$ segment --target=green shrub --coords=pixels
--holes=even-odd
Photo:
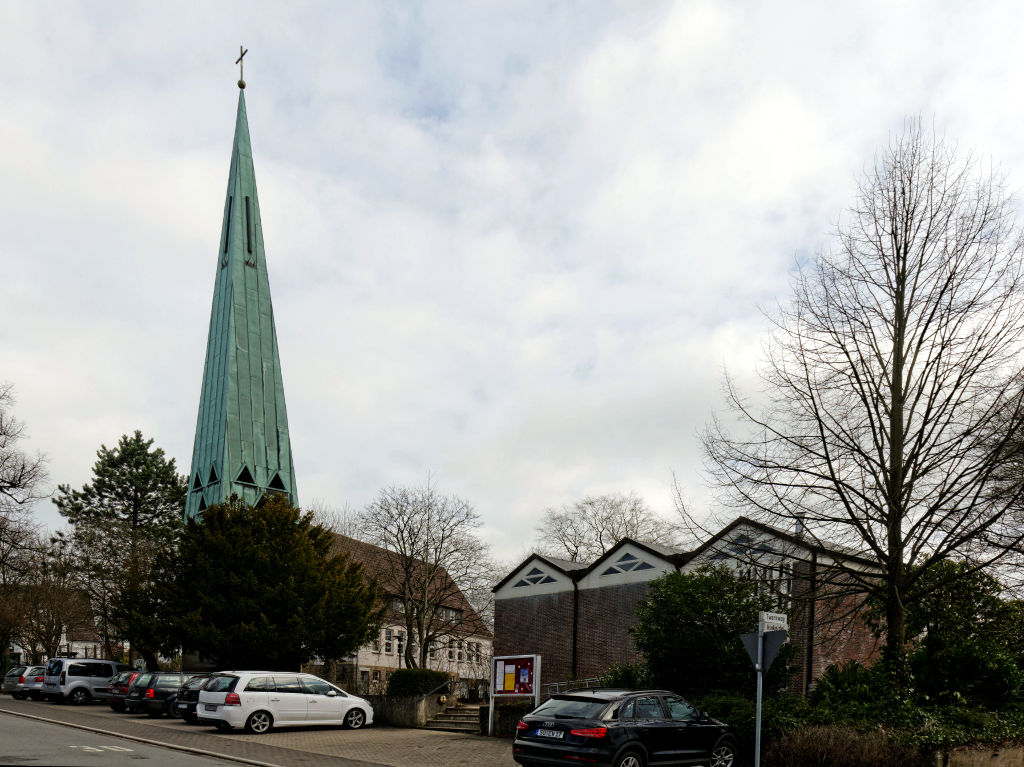
[[[601,685],[607,687],[616,687],[634,690],[639,689],[648,689],[652,687],[650,671],[644,662],[632,665],[620,665],[612,666],[601,678]]]
[[[402,697],[428,694],[450,679],[445,672],[427,669],[400,669],[392,673],[388,684],[386,693],[387,697]]]
[[[929,759],[914,747],[892,742],[880,731],[861,732],[854,728],[840,725],[828,725],[794,730],[783,734],[774,740],[764,751],[762,763],[767,767],[876,767],[880,765],[897,764],[903,767],[922,767],[934,763],[934,758]]]

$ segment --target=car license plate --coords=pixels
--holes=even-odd
[[[184,709],[188,707],[188,703],[178,703],[176,708],[183,709]]]
[[[557,738],[560,739],[564,737],[564,731],[546,729],[538,728],[535,734],[539,737]]]
[[[207,711],[216,711],[217,709],[217,705],[204,704],[204,709]]]

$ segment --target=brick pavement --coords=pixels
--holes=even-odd
[[[509,740],[423,730],[374,726],[353,732],[335,727],[303,727],[276,729],[259,737],[236,732],[222,733],[206,727],[190,726],[178,720],[115,713],[106,706],[94,703],[83,707],[28,701],[0,700],[0,712],[29,715],[133,737],[149,743],[161,743],[173,747],[193,749],[229,758],[285,767],[310,767],[314,764],[335,767],[514,767]]]

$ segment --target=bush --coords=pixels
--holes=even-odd
[[[929,759],[913,747],[891,742],[884,733],[877,731],[861,732],[854,728],[840,725],[829,725],[795,730],[781,735],[765,749],[763,763],[767,767],[875,767],[888,764],[897,764],[907,767],[922,767],[934,763],[934,758]]]
[[[387,697],[403,697],[429,694],[448,681],[449,677],[445,672],[427,669],[400,669],[392,673],[388,684],[386,693]]]
[[[601,685],[607,687],[614,687],[634,690],[639,689],[648,689],[652,687],[651,674],[646,664],[639,663],[632,665],[620,665],[612,666],[601,678]]]

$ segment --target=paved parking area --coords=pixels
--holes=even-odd
[[[310,764],[330,767],[368,767],[372,765],[396,767],[514,767],[509,740],[414,729],[406,729],[374,726],[356,732],[335,727],[304,727],[277,729],[259,737],[236,732],[220,733],[211,728],[190,726],[178,720],[115,713],[106,706],[96,703],[81,707],[0,698],[0,712],[32,716],[128,736],[148,742],[195,750],[226,757],[285,767],[305,767]]]

